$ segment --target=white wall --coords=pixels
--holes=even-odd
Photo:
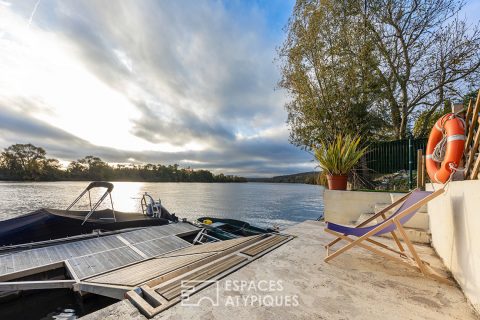
[[[446,192],[430,202],[428,205],[428,210],[430,218],[430,227],[432,235],[432,244],[465,293],[467,297],[473,304],[475,309],[480,312],[480,180],[471,180],[467,181],[459,181],[451,182],[446,188]],[[440,188],[440,185],[435,185],[435,189]],[[427,185],[427,189],[432,189],[430,185]]]
[[[400,193],[378,192],[348,191],[329,190],[325,188],[324,195],[324,216],[326,221],[342,224],[352,224],[363,214],[370,213],[374,213],[376,204],[392,204],[392,195],[396,196],[405,195]]]

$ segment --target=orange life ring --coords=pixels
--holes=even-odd
[[[452,173],[452,167],[457,168],[461,161],[464,152],[465,136],[465,129],[464,122],[454,114],[450,113],[441,117],[435,124],[430,133],[426,150],[426,166],[428,174],[432,182],[445,183],[450,177]],[[436,146],[443,138],[445,133],[447,137],[447,143],[445,157],[441,164],[433,160],[432,156]]]

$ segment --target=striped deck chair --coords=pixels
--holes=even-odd
[[[443,188],[434,192],[414,190],[390,205],[356,227],[351,227],[327,222],[325,231],[338,237],[326,245],[327,255],[324,261],[327,262],[355,246],[363,248],[388,259],[399,262],[409,267],[413,268],[427,276],[443,282],[451,283],[451,281],[439,275],[429,267],[429,264],[421,259],[407,235],[403,226],[407,221],[415,215],[419,208],[444,192]],[[391,233],[398,249],[393,248],[371,238],[373,236],[378,236],[387,233]],[[336,251],[330,253],[331,247],[343,239],[349,243]],[[395,232],[398,231],[409,251],[411,255],[407,254]],[[372,226],[365,226],[369,223],[379,217],[383,218],[383,221]],[[388,218],[385,213],[398,206],[399,207]],[[351,236],[357,237],[356,239],[349,237]]]

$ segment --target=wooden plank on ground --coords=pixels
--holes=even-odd
[[[234,239],[217,242],[207,243],[205,244],[192,246],[187,248],[175,251],[161,257],[161,258],[166,257],[194,254],[198,253],[213,252],[220,252],[230,248],[232,248],[248,241],[255,238],[257,238],[260,236],[252,236],[248,237],[245,237]]]
[[[155,308],[153,307],[146,301],[136,292],[132,290],[133,291],[130,291],[125,294],[126,296],[130,301],[135,306],[146,316],[150,318],[155,314]]]
[[[113,285],[101,284],[92,283],[84,282],[79,283],[74,286],[78,286],[76,290],[84,293],[91,293],[112,298],[116,299],[121,300],[125,298],[125,293],[133,289],[133,287]]]
[[[214,254],[215,253],[202,253],[204,254],[199,254],[161,259],[153,259],[134,264],[127,267],[89,278],[85,280],[86,282],[95,283],[113,284],[131,286],[136,286],[147,281],[187,265],[201,260]]]
[[[238,246],[232,247],[221,252],[217,252],[213,256],[203,259],[201,264],[191,268],[194,264],[185,267],[170,273],[171,277],[160,281],[155,279],[140,286],[141,292],[137,291],[135,296],[132,290],[133,298],[128,293],[127,296],[130,300],[146,317],[150,318],[174,305],[182,300],[183,290],[187,290],[190,296],[195,293],[212,284],[212,281],[216,281],[241,268],[252,261],[292,239],[292,236],[280,235],[276,235],[284,240],[272,246],[253,257],[249,257],[239,251],[255,246],[260,243],[268,242],[272,244],[272,237],[260,237],[254,238]],[[156,258],[160,260],[164,258]]]
[[[189,272],[193,272],[197,268],[210,263],[221,258],[251,245],[264,238],[264,235],[249,237],[250,239],[235,246],[231,247],[199,261],[186,265],[183,267],[151,280],[145,283],[147,285],[151,287],[155,287],[160,285],[177,277]],[[165,259],[160,257],[157,259]],[[199,246],[205,246],[205,244]]]
[[[241,253],[243,253],[252,257],[257,255],[262,252],[267,250],[272,247],[287,239],[287,237],[286,236],[274,235],[267,241],[261,242],[247,249],[241,251]]]
[[[139,288],[142,290],[143,296],[147,302],[156,308],[162,305],[166,305],[168,304],[168,300],[167,300],[156,292],[156,291],[149,287],[149,286],[144,285]]]
[[[171,300],[176,297],[179,296],[183,288],[188,287],[195,287],[196,284],[202,283],[231,268],[238,264],[247,260],[247,258],[235,255],[229,257],[217,262],[217,263],[201,269],[196,273],[190,275],[184,278],[179,279],[173,283],[163,288],[155,290],[168,300]]]

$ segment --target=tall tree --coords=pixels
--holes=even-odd
[[[417,134],[424,137],[433,116],[446,99],[460,98],[469,89],[468,84],[474,79],[478,81],[480,62],[480,33],[477,25],[470,26],[457,15],[463,6],[463,1],[447,0],[370,0],[365,2],[366,6],[362,14],[369,32],[373,38],[375,53],[379,60],[375,70],[382,81],[382,88],[384,92],[384,100],[376,103],[388,110],[392,130],[396,138],[405,138],[411,116],[423,113],[423,122]]]
[[[286,29],[287,38],[278,52],[280,57],[282,77],[279,86],[288,90],[290,98],[286,105],[291,133],[291,142],[309,149],[319,138],[328,138],[339,132],[359,134],[369,137],[405,138],[414,118],[422,113],[421,122],[416,127],[416,134],[423,136],[427,131],[432,118],[447,99],[460,98],[468,89],[474,79],[478,79],[480,69],[480,34],[478,25],[471,26],[457,16],[464,2],[452,0],[356,0],[345,1],[325,0],[297,0]]]
[[[290,141],[296,145],[309,149],[320,141],[335,137],[337,133],[363,134],[368,135],[378,132],[382,125],[381,120],[372,108],[372,103],[380,92],[378,75],[374,72],[377,64],[376,57],[372,54],[373,40],[365,30],[366,26],[361,17],[361,7],[360,2],[328,0],[319,1],[311,0],[297,0],[286,29],[287,37],[278,52],[281,64],[282,77],[279,86],[286,89],[290,95],[290,99],[286,106],[290,128]]]
[[[111,167],[99,157],[93,156],[90,155],[76,161],[72,161],[68,166],[67,170],[71,175],[73,177],[82,177],[87,178],[91,180],[103,180],[111,178],[112,174],[113,168]]]
[[[31,144],[14,144],[5,149],[0,156],[0,163],[7,173],[8,178],[22,180],[45,180],[54,179],[58,175],[59,165],[58,161],[54,159],[47,159],[45,150],[41,147],[37,147]]]

